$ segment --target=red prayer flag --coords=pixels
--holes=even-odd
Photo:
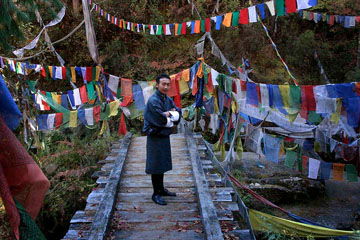
[[[55,128],[59,128],[61,125],[63,121],[63,113],[56,113],[55,116]]]
[[[66,79],[66,67],[62,67],[62,79]]]
[[[101,109],[100,106],[95,106],[93,109],[94,120],[95,122],[99,122],[100,120],[100,113]]]
[[[92,71],[93,71],[93,67],[86,67],[86,75],[85,79],[87,82],[91,82],[92,80],[92,74],[93,76]]]
[[[316,101],[314,96],[313,87],[315,87],[311,85],[307,85],[305,86],[301,86],[301,109],[300,114],[303,118],[307,119],[308,113],[310,111],[316,111]]]
[[[206,18],[205,21],[205,30],[206,32],[210,32],[211,30],[211,19],[210,18]]]
[[[83,86],[79,88],[80,92],[81,101],[82,103],[86,103],[88,102],[88,98],[87,94],[86,87],[84,84]]]
[[[127,130],[126,125],[124,113],[122,113],[120,118],[118,132],[119,135],[125,135],[127,134]]]
[[[332,26],[333,24],[334,26],[335,20],[335,16],[334,15],[330,15],[329,23],[328,24]]]
[[[206,86],[207,90],[209,93],[213,93],[214,89],[212,79],[211,71],[209,71],[208,76],[208,81]]]
[[[184,22],[182,23],[181,34],[185,35],[183,34],[186,34],[186,31],[187,27],[186,22]]]
[[[40,73],[42,77],[46,77],[46,75],[45,68],[43,67],[41,67]]]
[[[242,9],[240,10],[240,14],[239,23],[242,24],[249,24],[249,15],[248,8],[244,8],[246,9]]]
[[[297,7],[296,0],[285,0],[286,12],[289,13],[293,13],[297,11]]]

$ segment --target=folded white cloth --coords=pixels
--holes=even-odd
[[[176,111],[169,111],[169,112],[171,116],[170,117],[171,121],[175,122],[179,120],[180,116],[178,112]]]
[[[168,117],[167,119],[167,123],[165,127],[166,127],[170,128],[174,126],[174,125],[171,119]]]

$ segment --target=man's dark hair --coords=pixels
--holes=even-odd
[[[164,73],[161,74],[156,77],[156,83],[160,84],[159,83],[161,78],[166,78],[170,80],[170,76]]]

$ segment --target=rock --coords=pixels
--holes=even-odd
[[[50,175],[56,171],[58,167],[58,165],[53,163],[49,164],[45,167],[45,169],[46,173]]]

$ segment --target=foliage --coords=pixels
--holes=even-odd
[[[20,29],[20,25],[29,22],[32,16],[34,16],[34,10],[44,8],[52,10],[52,7],[57,7],[61,6],[61,2],[58,0],[46,0],[39,3],[33,0],[22,0],[18,1],[8,0],[1,0],[0,3],[1,8],[0,9],[0,49],[2,48],[6,50],[10,49],[10,45],[9,42],[13,36],[19,39],[23,37],[22,33]]]

